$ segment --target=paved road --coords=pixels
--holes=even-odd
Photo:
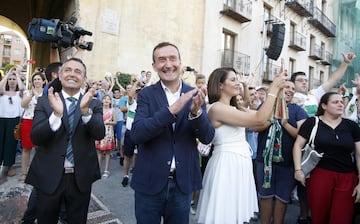
[[[107,179],[103,179],[99,180],[93,184],[92,200],[90,204],[88,220],[88,224],[109,223],[135,224],[136,222],[134,212],[134,191],[129,186],[124,188],[121,184],[123,173],[123,169],[119,164],[119,159],[111,159],[110,168],[110,177]],[[27,201],[31,188],[29,185],[21,184],[17,181],[20,176],[20,155],[18,155],[16,164],[17,172],[16,176],[8,178],[8,181],[4,184],[0,186],[0,223],[19,223],[19,222],[26,207]],[[287,214],[286,215],[285,224],[295,224],[298,212],[298,207],[297,203],[289,205]],[[190,224],[194,224],[196,223],[193,215],[190,215]],[[261,223],[258,221],[253,221],[250,223],[254,224]]]
[[[117,160],[111,159],[110,170],[111,174],[109,178],[100,180],[96,182],[93,186],[93,192],[108,208],[117,217],[125,224],[135,224],[136,222],[134,211],[134,192],[129,186],[124,188],[121,184],[122,179],[123,175],[123,171],[122,167],[120,167],[118,158]],[[297,203],[293,203],[288,206],[288,210],[285,219],[285,224],[295,224],[298,214],[299,209]],[[196,223],[193,215],[190,215],[190,224],[194,224]],[[260,224],[260,221],[253,221],[250,223],[256,224]]]

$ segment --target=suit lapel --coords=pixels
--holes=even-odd
[[[169,106],[165,92],[159,80],[158,82],[155,86],[154,84],[154,88],[156,88],[154,92],[160,94],[154,94],[154,97],[158,105],[158,107],[159,109],[165,107],[169,107]],[[171,132],[175,131],[174,130],[173,125],[169,125],[168,127]]]
[[[184,106],[183,110],[182,110],[177,114],[177,118],[176,125],[178,128],[181,124],[179,123],[184,120],[187,120],[187,118],[185,119],[183,119],[183,116],[187,116],[188,112],[189,112],[189,108],[192,101],[191,100]],[[181,86],[181,90],[180,97],[183,93],[184,94],[190,90],[191,89],[187,86],[182,83],[184,82],[181,82],[182,88]]]
[[[64,126],[68,133],[69,133],[69,128],[68,113],[66,104],[65,99],[61,92],[59,93],[61,94],[59,94],[63,104],[63,109],[64,107],[63,113],[62,122]]]

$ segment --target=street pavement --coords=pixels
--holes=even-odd
[[[134,210],[134,192],[130,186],[124,187],[121,184],[123,173],[123,168],[119,164],[119,159],[111,159],[110,168],[111,176],[107,179],[103,179],[96,182],[93,186],[93,192],[107,207],[122,223],[127,224],[135,224],[136,222]],[[291,204],[289,204],[285,219],[285,224],[295,224],[299,213],[299,209],[298,202],[296,201]],[[195,216],[190,214],[190,224],[196,224]],[[260,221],[251,221],[251,224],[260,224]],[[131,175],[130,178],[131,181]]]
[[[106,179],[102,179],[97,181],[93,184],[91,202],[90,202],[88,218],[88,224],[95,224],[104,223],[111,224],[115,223],[126,224],[135,224],[136,222],[134,211],[134,192],[130,186],[124,187],[121,184],[123,173],[123,167],[119,165],[119,160],[115,157],[110,160],[110,176]],[[17,175],[13,177],[8,177],[8,181],[2,185],[0,185],[0,223],[18,223],[26,209],[27,199],[31,191],[31,186],[24,184],[18,182],[21,170],[20,165],[21,156],[19,154],[16,161]],[[285,219],[285,224],[295,224],[299,210],[297,201],[288,206],[288,210]],[[194,224],[196,223],[194,215],[189,214],[190,220],[190,224]],[[250,224],[257,224],[261,221],[251,221]]]

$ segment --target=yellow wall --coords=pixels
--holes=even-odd
[[[153,0],[141,1],[137,0],[129,1],[109,0],[105,1],[89,0],[79,1],[79,19],[78,24],[85,29],[94,32],[91,37],[87,36],[85,40],[94,42],[93,51],[85,53],[84,60],[89,68],[89,78],[103,79],[105,73],[108,72],[114,73],[120,71],[124,73],[139,74],[141,70],[148,70],[153,72],[153,76],[157,76],[153,71],[152,66],[152,51],[154,46],[160,42],[165,41],[171,42],[178,46],[182,59],[183,66],[190,66],[199,69],[201,63],[202,47],[203,19],[204,1],[186,1],[182,0],[164,1]],[[109,31],[115,31],[118,29],[118,34],[111,34],[103,31],[107,27],[111,27],[115,27]],[[104,25],[104,20],[110,21]]]

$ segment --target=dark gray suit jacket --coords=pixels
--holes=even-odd
[[[31,140],[38,147],[32,162],[25,182],[32,185],[44,193],[50,194],[54,192],[60,183],[64,170],[64,163],[69,136],[69,131],[67,110],[65,109],[63,114],[61,127],[55,133],[51,130],[48,119],[53,111],[49,104],[48,97],[44,96],[39,98],[35,111],[31,135]],[[76,184],[81,192],[89,191],[93,182],[100,178],[100,173],[95,145],[95,140],[103,139],[105,135],[105,129],[103,119],[103,115],[101,103],[94,98],[89,107],[93,110],[93,115],[88,123],[84,124],[81,118],[80,103],[82,96],[80,96],[75,113],[73,134],[72,141],[74,155]],[[60,94],[62,100],[65,108],[66,108],[63,96]]]

